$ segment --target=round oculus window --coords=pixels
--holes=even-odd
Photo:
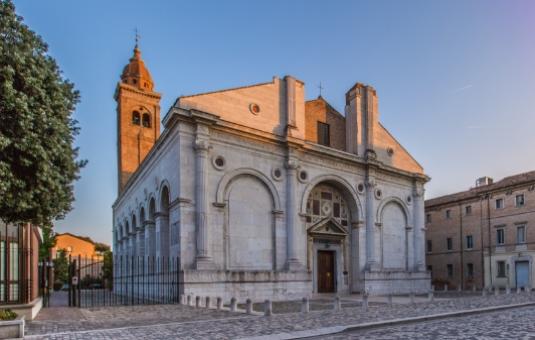
[[[212,162],[213,162],[214,167],[220,170],[221,170],[225,167],[226,163],[226,161],[224,157],[219,155],[219,156],[214,157]]]
[[[257,115],[259,114],[261,110],[260,111],[260,107],[259,105],[255,103],[251,103],[249,106],[249,109],[252,114]]]

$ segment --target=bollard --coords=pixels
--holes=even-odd
[[[230,303],[230,311],[232,312],[236,312],[237,310],[237,301],[235,297],[232,297]]]
[[[210,308],[211,306],[211,300],[209,296],[205,297],[205,306],[206,308]]]
[[[368,310],[368,292],[364,292],[362,299],[362,310],[365,312],[369,311]]]
[[[309,313],[310,308],[309,307],[309,301],[308,297],[303,297],[301,307],[301,312],[304,313]]]
[[[195,307],[197,308],[201,307],[201,302],[200,304],[201,298],[200,296],[196,296],[195,299]]]
[[[497,296],[499,295],[499,287],[495,286],[497,287],[494,287],[494,295]]]
[[[272,314],[272,304],[271,300],[267,299],[266,299],[264,303],[264,315],[267,316],[271,316]]]
[[[459,285],[458,290],[459,293],[463,292],[462,291],[462,287],[463,286]]]
[[[393,305],[393,298],[392,293],[390,293],[387,298],[388,300],[388,304],[391,308]]]
[[[187,295],[187,305],[190,306],[191,306],[192,302],[192,297],[191,295]]]
[[[221,310],[223,306],[223,302],[221,297],[217,297],[216,302],[217,310]]]
[[[337,296],[334,298],[333,305],[334,310],[341,310],[341,303],[340,298],[341,297]]]
[[[522,289],[518,286],[517,285],[516,292],[518,294],[520,294],[521,290]]]
[[[444,287],[444,292],[447,292],[448,290],[448,284],[445,284]]]
[[[506,287],[505,293],[506,295],[510,295],[511,291],[509,284],[507,284]]]
[[[486,287],[483,287],[482,290],[482,297],[486,297],[487,293],[487,291]]]
[[[247,299],[246,302],[246,313],[248,314],[252,314],[253,312],[253,304],[251,299]]]
[[[409,296],[410,298],[410,303],[414,305],[415,303],[415,296],[414,292],[410,292]]]
[[[476,292],[476,287],[474,284],[472,287],[472,292],[476,293],[474,292]]]
[[[183,294],[181,294],[180,297],[180,304],[182,304],[182,305],[186,304],[186,296]]]

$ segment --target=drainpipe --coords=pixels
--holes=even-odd
[[[464,283],[464,256],[463,235],[463,218],[462,203],[460,203],[459,206],[460,212],[459,217],[460,215],[460,283],[461,289],[463,289]]]
[[[484,287],[485,274],[484,255],[484,239],[483,230],[484,226],[483,209],[483,202],[484,198],[480,199],[480,238],[481,246],[480,244],[481,250],[481,259],[482,279],[482,290]]]
[[[490,205],[490,194],[486,194],[487,204],[487,209],[488,229],[488,244],[489,264],[489,269],[490,285],[492,288],[493,284],[492,263],[491,236],[491,226]]]

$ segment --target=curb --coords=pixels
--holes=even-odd
[[[300,331],[253,337],[247,337],[241,339],[262,340],[281,340],[300,339],[326,335],[330,335],[342,333],[390,326],[401,325],[433,320],[477,314],[487,313],[497,311],[524,307],[535,306],[535,302],[529,302],[525,303],[480,308],[443,313],[422,316],[403,318],[393,319],[389,320],[342,326],[326,327],[312,330]]]

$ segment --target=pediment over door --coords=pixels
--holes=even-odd
[[[329,238],[333,238],[338,239],[345,238],[348,234],[347,230],[332,217],[328,217],[319,221],[313,225],[310,226],[307,231],[310,236],[316,237]]]

